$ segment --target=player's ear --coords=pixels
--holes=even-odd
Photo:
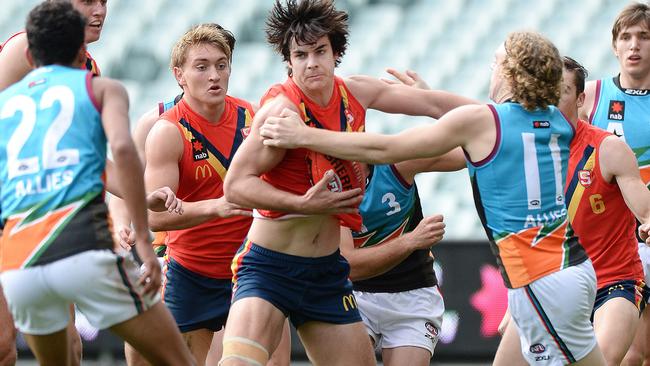
[[[580,108],[584,105],[586,94],[583,92],[578,95],[576,102],[577,107]]]
[[[36,66],[34,62],[33,56],[28,47],[26,47],[25,50],[25,56],[28,63],[30,67],[35,68]]]
[[[172,70],[175,78],[176,78],[178,84],[181,88],[186,85],[186,83],[184,77],[182,68],[175,66],[174,66]]]

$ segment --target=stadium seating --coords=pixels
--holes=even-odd
[[[626,3],[617,0],[529,1],[506,0],[340,0],[336,3],[349,11],[351,23],[350,46],[338,71],[340,75],[363,74],[385,76],[384,69],[389,66],[401,69],[411,68],[419,72],[432,88],[443,89],[486,101],[493,53],[508,32],[523,29],[539,30],[554,41],[562,53],[574,57],[589,69],[592,79],[612,75],[618,67],[611,50],[610,30],[613,19]],[[231,30],[237,38],[229,94],[256,102],[268,86],[286,79],[286,69],[278,56],[265,44],[264,19],[273,2],[268,0],[110,0],[107,20],[101,40],[89,48],[99,63],[104,74],[124,81],[130,93],[133,120],[160,101],[172,99],[180,91],[169,70],[169,55],[173,43],[190,25],[202,22],[217,22]],[[452,174],[434,173],[423,175],[417,179],[426,214],[443,213],[448,224],[447,237],[452,239],[483,238],[483,233],[473,207],[471,191],[466,171]],[[0,38],[5,39],[17,30],[22,29],[27,13],[39,0],[15,0],[4,3],[0,16]],[[368,130],[392,134],[406,127],[421,123],[431,123],[430,119],[388,115],[371,112],[368,119]]]

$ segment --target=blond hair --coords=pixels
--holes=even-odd
[[[507,82],[513,95],[512,99],[523,106],[527,110],[544,109],[551,105],[558,105],[561,93],[560,84],[561,86],[563,64],[558,49],[547,39],[536,32],[515,32],[509,34],[505,42],[506,57],[503,62],[503,76]]]
[[[623,9],[616,18],[612,30],[612,44],[615,48],[616,41],[621,31],[629,27],[642,23],[646,28],[650,29],[650,7],[644,3],[632,3]]]
[[[214,23],[207,23],[194,26],[189,30],[177,41],[172,50],[171,55],[170,68],[178,67],[182,67],[186,61],[189,49],[193,46],[203,44],[209,44],[222,50],[229,61],[232,61],[232,44],[234,47],[234,38],[231,33]]]

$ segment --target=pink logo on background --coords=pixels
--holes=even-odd
[[[481,335],[485,337],[491,337],[498,334],[498,327],[507,308],[507,290],[503,283],[501,275],[498,269],[491,265],[483,265],[480,271],[482,286],[480,290],[472,295],[470,299],[470,303],[475,309],[481,313],[482,320],[481,323]]]

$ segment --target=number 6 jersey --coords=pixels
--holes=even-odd
[[[102,195],[104,184],[102,180],[106,157],[106,139],[100,118],[99,107],[91,91],[92,74],[84,70],[54,65],[35,69],[19,82],[0,93],[0,190],[2,219],[5,223],[1,250],[1,270],[23,268],[46,263],[90,249],[111,248],[112,242],[108,229],[107,214]]]
[[[566,190],[568,213],[571,224],[592,261],[598,280],[597,288],[600,289],[612,283],[624,280],[639,280],[644,278],[642,265],[638,253],[638,247],[635,233],[636,221],[634,216],[627,206],[616,181],[606,182],[602,176],[599,161],[599,151],[602,141],[611,134],[599,128],[592,126],[585,122],[579,120],[575,138],[572,142]]]

